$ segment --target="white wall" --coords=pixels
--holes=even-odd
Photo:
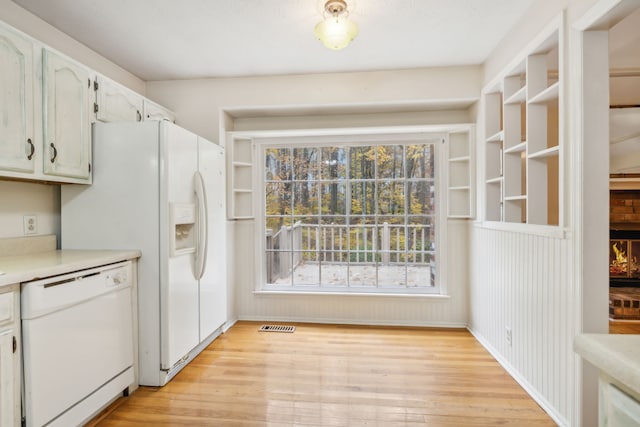
[[[234,107],[277,106],[298,106],[302,107],[336,105],[407,104],[426,101],[440,101],[473,100],[478,98],[480,86],[480,67],[450,67],[443,68],[351,73],[210,79],[182,81],[147,82],[147,95],[176,113],[181,125],[215,142],[219,142],[219,110]]]
[[[37,215],[38,227],[38,234],[57,234],[59,243],[59,217],[60,213],[59,196],[59,186],[34,183],[26,183],[11,181],[0,181],[0,238],[23,236],[23,215],[27,213]],[[140,93],[145,94],[145,82],[113,63],[104,58],[15,4],[9,0],[0,0],[0,20],[53,48],[67,55],[101,73]]]
[[[563,66],[564,94],[565,105],[560,114],[565,125],[560,134],[564,143],[564,186],[561,190],[565,200],[564,230],[556,236],[492,229],[488,224],[476,223],[471,232],[470,328],[474,334],[509,370],[513,375],[561,425],[588,426],[597,424],[597,382],[591,372],[582,369],[583,364],[571,349],[575,335],[582,332],[607,332],[607,257],[585,258],[585,244],[607,247],[602,241],[608,226],[605,218],[599,229],[586,227],[585,208],[590,217],[600,217],[607,205],[606,175],[602,178],[601,169],[585,162],[589,159],[608,165],[605,155],[583,156],[589,145],[582,146],[581,61],[581,34],[573,26],[598,0],[565,0],[553,1],[537,0],[522,20],[485,63],[483,81],[488,84],[560,11],[565,10],[565,30]],[[590,116],[588,120],[594,129],[606,129],[608,116],[601,117]],[[583,184],[586,175],[597,169],[600,183]],[[506,330],[512,327],[513,345],[507,345]],[[477,182],[484,182],[483,170],[479,164]],[[583,201],[591,198],[596,201],[587,208]],[[585,82],[586,86],[601,85],[596,82]],[[480,159],[484,144],[478,143]],[[479,125],[479,142],[484,138]],[[478,117],[478,123],[483,123],[483,117]]]
[[[180,119],[180,124],[214,141],[219,141],[219,126],[240,130],[288,129],[293,128],[390,126],[454,123],[468,123],[471,119],[468,109],[439,109],[432,105],[444,106],[463,101],[470,105],[477,99],[480,91],[480,67],[445,68],[332,74],[210,79],[186,81],[147,82],[147,95],[173,110]],[[258,295],[254,293],[256,262],[253,249],[256,233],[254,221],[234,221],[229,228],[234,242],[232,282],[229,289],[234,301],[233,311],[239,319],[248,319],[410,325],[434,325],[465,326],[467,321],[467,261],[468,222],[452,221],[449,228],[448,247],[457,260],[448,270],[448,291],[451,298],[443,299],[360,296],[342,297],[330,296]],[[219,122],[219,110],[236,109],[253,107],[258,113],[248,117],[240,115],[232,125]],[[273,111],[279,108],[286,111],[286,116],[275,116]],[[347,116],[331,112],[336,110],[350,110]],[[312,111],[323,111],[322,115],[313,115]]]
[[[470,328],[474,334],[527,390],[536,397],[544,408],[553,414],[557,422],[562,425],[576,425],[571,423],[574,398],[574,357],[572,348],[574,292],[571,276],[571,242],[567,239],[546,237],[522,233],[488,229],[476,225],[471,232],[472,261],[470,299]],[[507,340],[507,328],[511,329],[512,339],[511,346]]]
[[[36,215],[37,221],[37,235],[54,234],[59,236],[60,228],[60,207],[59,186],[33,183],[6,181],[0,181],[0,237],[18,237],[23,235],[23,215]]]

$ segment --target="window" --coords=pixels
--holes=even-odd
[[[327,144],[309,143],[271,143],[262,145],[264,172],[262,178],[263,191],[264,247],[264,290],[327,291],[331,292],[438,293],[436,274],[436,248],[438,225],[437,148],[439,137],[419,140],[392,142]]]

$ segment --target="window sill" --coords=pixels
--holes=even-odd
[[[374,292],[350,292],[328,291],[280,290],[257,290],[253,291],[253,295],[276,296],[329,296],[352,297],[381,297],[404,298],[421,298],[437,300],[448,300],[452,297],[446,294],[426,293],[396,293]]]

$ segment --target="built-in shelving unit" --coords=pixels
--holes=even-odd
[[[450,133],[449,136],[447,156],[448,166],[447,191],[448,201],[448,218],[473,218],[474,195],[472,178],[473,176],[472,167],[473,163],[472,158],[472,133],[470,129]]]
[[[560,185],[560,158],[561,154],[559,108],[562,93],[560,77],[561,19],[539,38],[539,42],[535,43],[500,76],[483,90],[485,170],[485,205],[484,220],[497,221],[543,225],[559,225],[560,209],[559,191]]]
[[[228,205],[228,215],[230,219],[246,219],[253,218],[253,166],[253,143],[251,139],[228,138],[229,144],[227,147],[230,164],[228,169],[230,186]]]

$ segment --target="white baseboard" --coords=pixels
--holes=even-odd
[[[469,331],[480,343],[498,362],[509,374],[542,408],[553,420],[559,426],[564,427],[568,427],[569,425],[568,421],[560,414],[556,410],[525,378],[521,376],[520,372],[513,367],[493,346],[478,333],[471,328],[467,327]]]
[[[395,326],[418,327],[456,328],[468,329],[466,323],[450,322],[417,322],[395,321],[385,321],[377,319],[373,320],[369,319],[312,318],[304,317],[299,317],[261,316],[240,316],[238,320],[241,321],[274,322],[308,323],[323,324],[365,325],[372,326]]]

